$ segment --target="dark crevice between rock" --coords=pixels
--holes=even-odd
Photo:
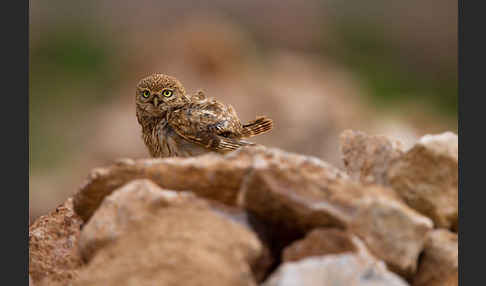
[[[412,277],[412,275],[405,277],[401,276],[411,285],[415,284],[413,282],[414,278],[420,269],[420,267],[424,259],[425,253],[425,249],[423,249],[420,253],[417,259],[417,267],[416,271]]]
[[[265,281],[280,265],[282,262],[282,250],[295,241],[301,239],[305,236],[306,232],[298,229],[292,229],[284,225],[279,225],[267,222],[253,213],[248,212],[248,219],[249,223],[261,241],[268,249],[270,253],[270,261],[262,257],[261,261],[254,266],[252,270],[258,283]],[[262,273],[262,269],[266,270]]]

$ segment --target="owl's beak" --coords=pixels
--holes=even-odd
[[[154,96],[153,101],[154,106],[157,107],[158,105],[158,100],[159,100],[157,96]]]

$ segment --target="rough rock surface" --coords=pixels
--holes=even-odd
[[[334,286],[344,285],[349,286],[404,286],[408,285],[403,279],[388,270],[383,262],[377,261],[371,257],[352,254],[341,254],[337,255],[329,255],[318,257],[313,257],[304,259],[297,262],[288,262],[283,264],[279,268],[263,285],[266,286],[292,286],[296,285],[303,286],[319,285]]]
[[[391,165],[387,174],[389,182],[396,192],[406,201],[408,205],[431,218],[437,227],[450,229],[457,225],[458,211],[458,136],[451,132],[447,132],[437,135],[427,135],[423,137],[408,151],[398,160]]]
[[[252,162],[250,157],[246,156],[244,151],[223,156],[215,154],[210,154],[197,157],[185,158],[143,159],[134,161],[130,159],[121,160],[114,165],[104,168],[98,168],[92,171],[88,179],[74,198],[74,209],[86,222],[105,197],[119,187],[132,180],[146,178],[151,180],[162,188],[181,191],[190,190],[200,196],[216,200],[227,204],[234,205],[241,182],[244,176],[248,171]]]
[[[299,232],[305,232],[316,227],[331,227],[348,228],[355,234],[364,241],[370,251],[377,257],[388,263],[393,270],[408,277],[413,274],[416,269],[418,256],[422,250],[426,233],[432,229],[433,225],[430,219],[419,214],[400,201],[392,190],[382,186],[372,185],[364,186],[351,182],[347,177],[331,167],[321,167],[308,161],[302,156],[300,161],[296,159],[290,160],[282,153],[272,152],[272,156],[257,158],[252,170],[244,181],[240,198],[240,203],[263,219],[273,224],[282,225],[284,229],[290,229]]]
[[[435,136],[426,136],[404,154],[398,144],[381,136],[368,136],[361,132],[345,131],[341,137],[343,153],[349,175],[335,167],[314,157],[289,153],[278,149],[261,147],[242,148],[226,155],[210,154],[189,158],[122,160],[111,166],[94,170],[79,192],[55,211],[38,219],[29,227],[30,275],[35,285],[152,285],[154,280],[164,285],[255,285],[266,279],[266,285],[310,285],[310,279],[325,285],[407,285],[397,274],[418,285],[457,285],[457,235],[446,230],[433,230],[433,219],[437,226],[457,231],[457,136],[451,133]]]
[[[100,207],[83,230],[83,243],[91,259],[86,267],[79,273],[80,278],[73,285],[153,285],[153,280],[163,285],[256,285],[250,266],[256,263],[262,253],[262,246],[255,234],[240,224],[232,221],[214,211],[203,201],[189,194],[163,190],[147,180],[139,180],[131,183],[113,193]]]
[[[335,228],[316,228],[307,234],[305,238],[296,241],[284,249],[282,259],[285,262],[297,261],[312,256],[321,256],[331,254],[337,254],[349,252],[350,253],[368,253],[363,243],[354,235],[346,231]]]
[[[73,205],[72,200],[70,197],[65,203],[59,206],[52,212],[47,215],[37,218],[29,227],[29,274],[33,281],[37,285],[49,285],[61,281],[66,283],[76,278],[77,274],[78,268],[83,265],[81,257],[78,252],[78,240],[80,233],[81,219],[73,210]]]
[[[283,226],[289,229],[295,229],[305,232],[315,227],[324,226],[339,226],[343,227],[350,218],[349,209],[352,208],[350,198],[362,195],[361,191],[357,188],[350,188],[346,191],[342,190],[348,186],[343,184],[348,176],[336,168],[321,161],[316,158],[292,154],[275,149],[268,149],[266,152],[255,154],[252,169],[243,182],[238,203],[266,220]]]
[[[349,226],[350,231],[362,239],[372,254],[388,263],[390,269],[406,277],[410,277],[416,272],[418,257],[424,246],[426,235],[433,227],[432,221],[428,218],[423,216],[399,201],[384,197],[378,197],[370,199],[366,199],[362,201],[359,209]]]
[[[360,181],[366,184],[374,183],[375,184],[386,184],[386,172],[392,162],[399,158],[403,153],[403,148],[401,142],[395,140],[391,140],[384,136],[370,136],[362,132],[349,130],[345,130],[340,136],[340,146],[344,164],[347,172],[352,178]]]
[[[164,190],[148,180],[144,179],[140,180],[135,180],[116,190],[112,194],[105,198],[99,208],[91,218],[84,226],[79,239],[79,249],[85,261],[89,261],[95,254],[98,250],[115,241],[126,234],[128,229],[134,224],[141,223],[154,215],[152,209],[167,207],[169,204],[173,206],[190,203],[207,207],[208,205],[201,200],[197,199],[192,193],[186,192],[177,192]]]
[[[456,234],[444,229],[437,229],[430,233],[426,241],[423,257],[421,260],[419,268],[413,282],[413,286],[451,286],[458,285],[458,238]]]

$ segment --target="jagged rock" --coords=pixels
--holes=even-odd
[[[368,254],[369,255],[362,241],[357,237],[347,231],[335,228],[317,228],[308,233],[305,238],[296,241],[284,249],[282,257],[284,262],[288,262],[295,261],[312,256],[321,256],[331,254],[338,254],[347,252],[352,253]]]
[[[417,273],[412,284],[415,286],[453,286],[458,285],[458,238],[456,234],[444,229],[440,229],[430,232],[426,241],[424,253]]]
[[[104,199],[101,205],[90,220],[85,224],[79,238],[79,248],[84,260],[88,262],[95,255],[98,250],[115,241],[125,234],[131,225],[136,223],[140,223],[154,215],[152,209],[165,207],[169,205],[191,204],[209,207],[206,203],[201,200],[196,198],[192,193],[186,192],[175,192],[162,189],[150,181],[146,180],[135,180],[116,190]]]
[[[347,172],[351,178],[358,180],[366,184],[386,184],[386,173],[389,165],[403,154],[403,148],[401,142],[395,140],[391,140],[384,136],[371,136],[359,131],[345,130],[340,136],[340,146],[344,164]]]
[[[350,218],[349,209],[353,207],[350,199],[362,195],[361,191],[357,185],[342,184],[348,176],[339,170],[313,157],[297,155],[275,150],[267,150],[267,152],[255,155],[253,167],[243,183],[238,203],[267,221],[277,224],[289,229],[295,229],[305,232],[315,227],[324,226],[337,226],[344,227]],[[343,191],[344,187],[350,190]]]
[[[252,170],[244,181],[239,202],[262,219],[273,224],[280,225],[284,230],[304,233],[316,227],[329,227],[348,228],[364,241],[370,251],[377,257],[389,264],[393,270],[403,275],[410,276],[416,269],[417,259],[423,247],[425,235],[433,226],[431,220],[414,211],[404,204],[391,189],[376,185],[363,186],[350,181],[346,175],[341,175],[339,171],[319,161],[303,156],[290,160],[285,153],[272,152],[273,156],[257,154]]]
[[[391,165],[388,171],[387,176],[390,184],[399,195],[405,200],[407,204],[421,213],[430,217],[434,222],[436,227],[445,228],[452,228],[457,225],[458,209],[458,136],[450,132],[446,132],[438,135],[427,135],[423,137],[408,151],[398,160]]]
[[[333,286],[343,285],[350,286],[405,286],[409,284],[393,273],[388,271],[384,263],[376,260],[369,256],[361,256],[353,254],[340,254],[338,255],[328,255],[324,256],[307,258],[296,262],[288,262],[281,265],[278,269],[263,285],[266,286],[295,286],[293,285],[306,286],[320,285]]]
[[[457,231],[457,136],[451,133],[424,137],[405,154],[397,143],[380,136],[368,136],[361,132],[345,131],[341,136],[343,156],[349,175],[317,158],[289,153],[278,149],[261,147],[242,148],[226,155],[212,154],[189,158],[146,159],[138,160],[124,159],[111,166],[94,170],[86,183],[77,194],[54,212],[38,219],[29,227],[30,274],[35,285],[152,285],[154,281],[166,285],[255,285],[263,280],[273,261],[270,251],[278,260],[281,254],[283,263],[264,285],[290,285],[292,281],[301,286],[311,282],[330,285],[408,285],[387,270],[397,273],[417,285],[457,285],[457,235],[446,230],[433,230],[432,218],[436,225]]]
[[[207,201],[212,210],[218,214],[226,218],[244,226],[249,230],[255,232],[262,243],[263,247],[261,256],[252,266],[254,276],[257,282],[261,282],[267,276],[268,272],[275,261],[273,254],[278,257],[278,253],[274,253],[276,248],[275,241],[272,241],[272,229],[242,208],[224,205],[224,204],[214,201]]]
[[[349,226],[349,230],[361,238],[365,243],[370,252],[374,255],[387,263],[390,269],[406,277],[410,277],[416,272],[417,266],[417,261],[424,244],[427,233],[432,229],[433,225],[432,221],[428,218],[423,216],[399,201],[383,196],[378,196],[360,201],[360,206]]]
[[[223,156],[218,154],[208,154],[196,157],[185,158],[177,157],[160,159],[122,160],[111,166],[93,170],[86,182],[74,197],[74,209],[86,222],[100,204],[102,200],[114,190],[132,180],[147,178],[163,188],[179,191],[185,191],[189,190],[201,197],[208,198],[229,205],[235,205],[242,181],[254,165],[258,165],[260,160],[272,160],[277,163],[303,167],[305,172],[309,172],[313,175],[318,175],[323,173],[327,176],[348,177],[345,173],[315,158],[285,152],[275,148],[255,147],[246,147]]]
[[[197,157],[184,158],[178,157],[159,159],[123,160],[114,165],[104,168],[98,168],[92,171],[87,181],[74,197],[74,209],[86,222],[101,203],[104,198],[116,189],[132,180],[147,178],[163,188],[180,191],[190,190],[199,196],[216,200],[234,206],[242,179],[251,167],[252,159],[244,152],[234,152],[225,156],[214,154],[209,154]]]
[[[83,265],[81,257],[78,252],[78,241],[82,220],[73,210],[72,198],[69,199],[50,213],[36,219],[29,227],[29,277],[38,285],[48,285],[61,282],[65,284],[77,277],[78,268]]]
[[[262,246],[255,234],[239,223],[233,221],[213,210],[209,204],[189,193],[163,190],[152,182],[145,180],[136,180],[117,190],[105,200],[83,229],[81,250],[90,258],[88,265],[81,271],[74,285],[153,285],[154,281],[162,285],[256,285],[251,269],[252,265],[257,264],[262,254]]]

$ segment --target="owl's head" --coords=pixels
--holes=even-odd
[[[159,74],[153,74],[142,79],[138,84],[136,90],[136,103],[138,114],[145,116],[156,117],[164,115],[166,111],[171,110],[169,109],[183,105],[189,102],[189,99],[186,95],[185,90],[181,83],[175,78],[167,75]]]

